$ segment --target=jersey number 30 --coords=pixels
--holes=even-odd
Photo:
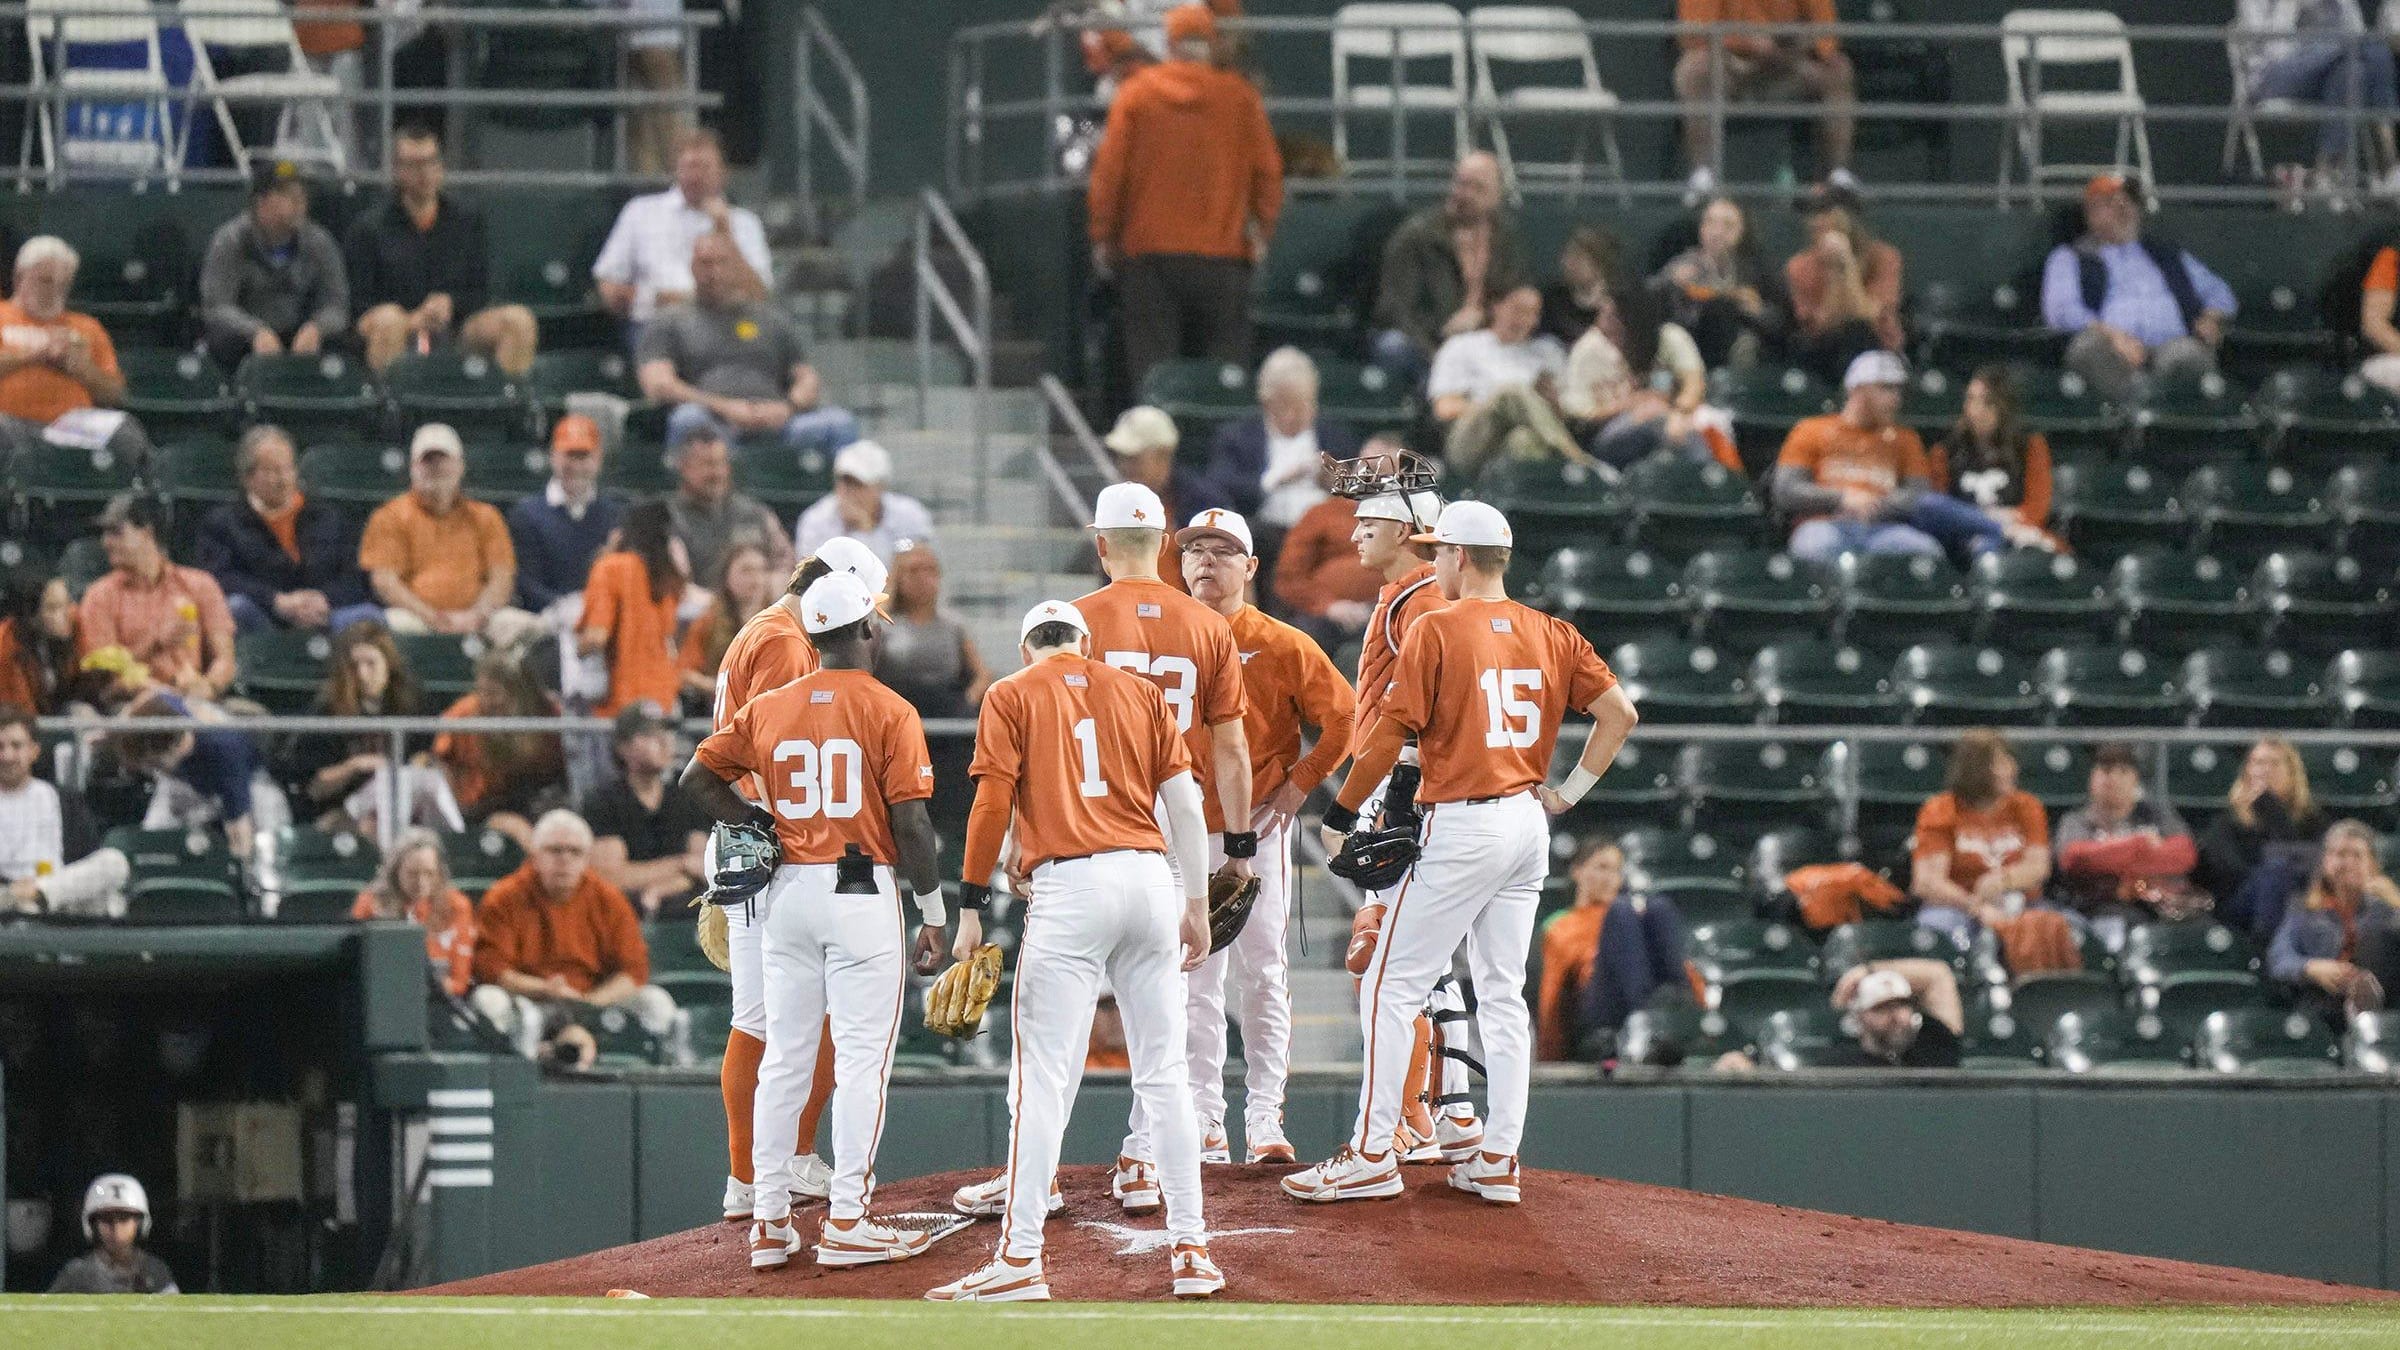
[[[1485,741],[1487,748],[1526,748],[1534,745],[1540,736],[1541,710],[1539,704],[1524,695],[1543,686],[1542,672],[1537,669],[1494,669],[1484,669],[1479,678],[1479,685],[1485,697],[1488,719]]]
[[[773,755],[776,814],[787,820],[807,820],[821,816],[842,820],[859,815],[863,804],[863,752],[856,742],[847,738],[816,742],[798,739],[779,742]]]
[[[1170,655],[1154,656],[1148,653],[1133,651],[1112,651],[1105,654],[1106,664],[1149,678],[1160,688],[1166,702],[1175,715],[1178,733],[1188,734],[1193,724],[1197,682],[1197,666],[1191,658]]]

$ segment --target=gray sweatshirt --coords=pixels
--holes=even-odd
[[[200,296],[204,324],[211,341],[249,341],[263,327],[287,342],[304,323],[315,322],[321,337],[329,340],[345,332],[350,318],[346,263],[332,235],[312,220],[302,220],[294,239],[281,251],[270,251],[260,239],[251,213],[245,211],[218,229],[211,241],[201,269]]]

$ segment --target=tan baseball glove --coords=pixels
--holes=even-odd
[[[979,1033],[985,1009],[998,990],[1003,958],[999,946],[988,943],[978,947],[967,960],[955,963],[937,978],[926,994],[925,1026],[933,1032],[958,1039],[970,1038]]]
[[[721,971],[730,971],[728,910],[724,907],[711,904],[701,904],[699,908],[696,932],[697,945],[710,962]]]
[[[1257,877],[1237,877],[1226,871],[1219,871],[1211,876],[1208,900],[1208,915],[1211,937],[1211,954],[1224,950],[1239,934],[1249,918],[1262,884]]]

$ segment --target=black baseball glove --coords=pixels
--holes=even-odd
[[[1340,853],[1329,862],[1328,868],[1333,874],[1367,890],[1382,891],[1397,883],[1417,861],[1421,851],[1413,826],[1356,832],[1347,836]]]
[[[710,885],[699,899],[717,906],[743,905],[754,899],[766,889],[781,862],[781,847],[773,831],[752,823],[718,823],[711,831],[704,857]]]

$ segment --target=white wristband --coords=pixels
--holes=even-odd
[[[1568,805],[1578,804],[1599,780],[1598,776],[1578,764],[1569,774],[1563,785],[1556,789],[1557,793]]]
[[[943,892],[937,887],[932,890],[916,894],[914,898],[922,922],[925,926],[938,928],[946,925],[948,914]]]

